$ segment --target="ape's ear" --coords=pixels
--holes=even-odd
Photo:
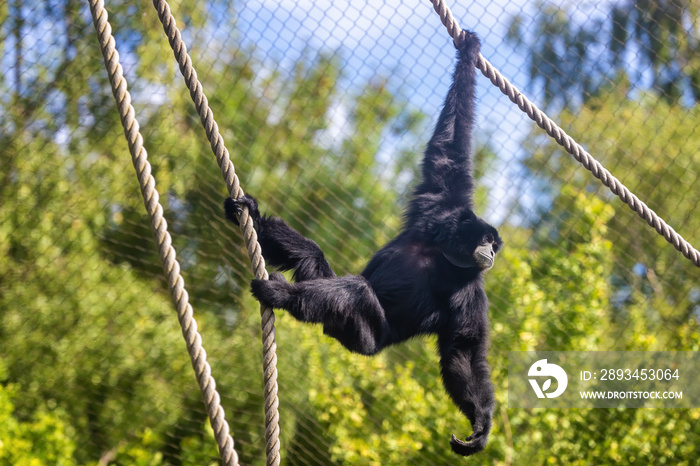
[[[474,212],[470,209],[466,208],[460,213],[459,220],[460,223],[471,222],[476,221],[478,218]]]
[[[438,222],[431,222],[428,229],[428,233],[430,238],[434,243],[439,244],[443,243],[447,239],[448,235],[445,226]]]
[[[428,229],[428,233],[433,242],[437,244],[445,244],[454,238],[458,225],[458,219],[452,215],[439,220],[436,219],[430,222]]]

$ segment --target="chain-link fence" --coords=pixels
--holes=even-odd
[[[208,464],[218,462],[216,446],[167,290],[86,1],[0,1],[0,464]],[[399,231],[404,207],[419,174],[420,159],[451,81],[456,52],[429,0],[375,2],[281,1],[195,2],[184,0],[171,5],[244,189],[257,198],[263,211],[279,216],[320,245],[337,274],[359,273],[373,253]],[[485,78],[478,76],[476,128],[477,213],[497,225],[506,245],[485,280],[491,305],[491,363],[497,403],[487,450],[468,460],[476,464],[662,464],[696,464],[700,410],[634,409],[521,410],[507,408],[507,352],[523,350],[699,350],[700,271],[570,157]],[[482,54],[689,242],[699,245],[700,109],[700,2],[693,0],[619,1],[597,2],[447,2],[460,25],[482,37]],[[242,465],[265,462],[260,314],[248,288],[252,276],[240,232],[222,216],[225,184],[151,3],[110,1],[106,5],[188,292]],[[281,464],[454,464],[460,460],[448,447],[451,432],[464,439],[471,427],[443,391],[434,337],[420,338],[371,358],[351,354],[316,327],[298,323],[283,311],[277,312]]]

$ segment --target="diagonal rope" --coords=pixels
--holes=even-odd
[[[133,108],[114,39],[103,0],[89,0],[90,8],[112,89],[139,182],[145,206],[151,221],[152,230],[157,243],[161,259],[168,281],[170,293],[178,314],[178,318],[200,389],[204,399],[223,463],[229,466],[238,465],[238,458],[220,400],[202,342],[184,284],[176,254],[159,199],[147,154]]]
[[[549,135],[580,163],[670,243],[696,266],[700,268],[700,252],[696,249],[617,179],[608,170],[533,103],[531,102],[480,54],[476,65],[478,69],[514,103],[544,130]],[[462,31],[443,0],[430,0],[451,37],[456,41],[460,35]]]
[[[198,80],[189,55],[167,1],[163,0],[153,0],[153,4],[157,12],[189,91],[231,196],[238,199],[244,195],[224,141],[219,131],[201,84]],[[278,409],[279,403],[277,394],[278,390],[276,362],[275,317],[272,308],[261,305],[263,352],[264,387],[265,405],[265,425],[267,465],[280,465],[279,416]],[[244,209],[239,222],[250,261],[257,279],[268,279],[268,275],[254,228],[246,208]]]

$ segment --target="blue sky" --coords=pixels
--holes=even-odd
[[[327,135],[338,140],[349,127],[346,123],[347,109],[352,107],[351,98],[367,81],[378,76],[390,77],[389,86],[413,107],[419,109],[431,118],[420,141],[427,141],[450,83],[456,55],[451,40],[429,0],[241,0],[229,6],[237,21],[233,30],[242,46],[250,45],[258,52],[268,70],[276,69],[285,77],[302,56],[312,57],[319,52],[336,53],[342,60],[343,79],[340,84],[339,99],[330,116],[332,125]],[[483,76],[479,75],[477,94],[477,130],[483,143],[487,141],[498,154],[498,162],[481,182],[488,185],[495,203],[487,219],[499,222],[507,213],[502,209],[513,196],[527,196],[529,191],[518,171],[517,159],[523,156],[520,145],[533,126],[530,120]],[[452,0],[448,3],[461,27],[475,31],[482,38],[482,54],[514,84],[536,103],[540,101],[536,92],[527,89],[527,66],[523,59],[505,39],[507,28],[514,15],[523,14],[527,30],[527,19],[534,16],[536,2],[529,0],[480,0],[474,1]],[[607,9],[608,1],[573,4],[575,19],[582,22],[590,20],[590,11],[603,13]],[[119,43],[127,75],[133,71],[135,58]],[[387,139],[378,157],[390,157],[392,148],[398,141]],[[224,45],[231,37],[230,23],[222,24],[222,37],[218,38]],[[146,92],[152,102],[166,97],[150,87]],[[29,49],[40,38],[32,35],[24,39]],[[548,0],[552,3],[565,3],[567,0]],[[11,57],[9,52],[4,58],[8,64]],[[199,42],[188,41],[196,49]]]
[[[306,51],[339,53],[343,60],[343,80],[341,92],[349,92],[375,76],[391,76],[390,85],[431,118],[430,129],[436,119],[451,80],[455,54],[451,40],[429,0],[378,1],[290,1],[268,1],[252,0],[239,3],[236,9],[241,45],[251,44],[265,57],[266,65],[287,73]],[[499,156],[497,164],[484,182],[492,189],[492,199],[506,199],[521,194],[515,185],[517,164],[512,163],[520,154],[519,144],[531,128],[528,118],[484,77],[479,74],[478,88],[477,127],[484,140],[488,140]],[[520,89],[524,90],[527,84],[526,66],[523,60],[504,39],[510,19],[517,13],[532,15],[532,1],[448,2],[461,27],[475,31],[482,39],[482,54]],[[343,132],[345,117],[344,108],[341,103],[331,117],[335,126],[330,132]],[[503,209],[507,202],[501,202],[485,217],[498,222],[507,214]]]
[[[343,70],[339,102],[330,116],[333,123],[329,133],[332,137],[347,129],[345,100],[350,99],[351,93],[375,76],[390,76],[389,85],[412,105],[428,115],[431,120],[422,140],[427,140],[450,83],[455,60],[455,52],[450,38],[429,0],[388,0],[384,1],[334,0],[245,0],[235,5],[237,20],[236,28],[242,45],[252,45],[264,59],[265,66],[283,73],[291,72],[293,65],[305,54],[312,56],[320,51],[339,54],[342,59]],[[519,146],[533,126],[530,120],[494,86],[479,73],[477,93],[477,128],[482,142],[487,141],[498,154],[498,162],[481,182],[489,186],[493,205],[484,215],[489,221],[500,222],[509,214],[505,209],[509,199],[519,195],[527,206],[529,192],[516,162],[523,154]],[[514,15],[522,13],[526,30],[527,20],[535,15],[535,2],[527,0],[463,1],[456,0],[447,2],[461,27],[475,31],[482,38],[482,54],[537,105],[540,101],[537,93],[527,89],[527,64],[505,39],[508,26]],[[605,13],[609,1],[578,3],[574,12],[579,22],[587,21],[592,12]],[[388,156],[395,141],[388,141],[378,156]],[[562,0],[549,3],[566,3]]]

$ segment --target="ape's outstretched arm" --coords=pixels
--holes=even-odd
[[[282,220],[275,217],[261,216],[255,199],[248,195],[239,199],[227,198],[224,204],[225,212],[227,219],[238,225],[237,215],[241,212],[243,206],[247,207],[255,228],[262,251],[262,255],[269,264],[283,270],[294,270],[294,280],[298,282],[311,279],[335,277],[335,274],[326,260],[322,251],[314,241],[304,237]]]
[[[464,30],[457,46],[459,60],[454,73],[452,85],[448,93],[433,135],[427,146],[422,165],[423,181],[416,189],[407,214],[407,226],[418,224],[435,213],[443,214],[452,208],[458,207],[471,209],[473,205],[473,194],[474,188],[471,133],[473,129],[476,73],[475,65],[479,55],[480,43],[477,36]]]
[[[255,199],[248,195],[238,199],[227,198],[224,205],[226,217],[238,225],[238,217],[243,207],[247,207],[257,233],[263,256],[268,263],[283,270],[294,270],[294,284],[288,283],[281,274],[272,273],[269,280],[253,280],[251,284],[253,295],[268,306],[285,309],[297,319],[306,322],[323,324],[324,333],[335,338],[351,351],[367,355],[376,354],[388,343],[390,330],[384,311],[370,283],[362,276],[336,277],[318,245],[311,240],[304,237],[279,218],[260,215]]]

